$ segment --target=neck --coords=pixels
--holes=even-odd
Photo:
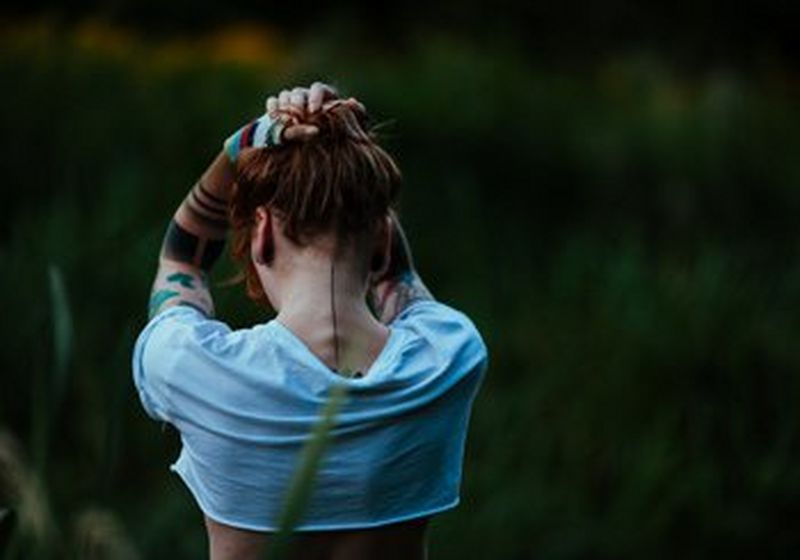
[[[366,284],[355,268],[342,261],[336,261],[331,275],[331,258],[304,258],[302,263],[298,262],[281,278],[280,310],[276,319],[301,338],[318,357],[333,369],[355,371],[363,368],[363,361],[354,357],[373,354],[376,334],[381,342],[388,334],[388,329],[373,316],[366,302]]]
[[[332,268],[331,258],[304,258],[301,262],[295,262],[289,271],[282,275],[278,281],[281,287],[279,317],[284,318],[293,317],[322,318],[331,315],[331,299],[335,301],[337,315],[351,315],[357,311],[359,315],[365,312],[370,313],[365,299],[367,288],[366,283],[346,262],[336,261]]]

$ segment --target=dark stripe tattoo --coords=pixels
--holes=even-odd
[[[229,227],[229,223],[227,219],[216,219],[211,216],[209,216],[192,204],[190,203],[185,206],[191,214],[199,221],[209,226],[223,231]]]
[[[206,309],[194,303],[187,300],[183,300],[178,302],[177,301],[178,305],[184,305],[192,307],[196,309],[206,316],[213,317],[213,313]]]
[[[227,212],[227,203],[216,197],[208,191],[201,187],[201,183],[197,182],[192,190],[192,191],[198,199],[202,201],[207,205],[215,209],[215,211],[222,212]]]
[[[211,269],[224,250],[225,239],[207,239],[200,250],[202,251],[199,264],[200,268],[207,271]]]
[[[162,254],[166,257],[172,260],[184,262],[192,262],[198,246],[199,238],[182,228],[173,218],[170,222],[162,246]]]
[[[206,271],[210,270],[223,251],[226,239],[211,239],[201,238],[180,226],[173,217],[168,227],[162,247],[162,254],[172,260],[189,263]]]
[[[218,197],[209,191],[204,185],[203,181],[201,179],[197,184],[198,189],[209,199],[213,202],[221,206],[227,207],[227,202],[223,199]]]
[[[226,211],[217,207],[213,206],[201,199],[197,193],[194,189],[190,194],[190,203],[194,202],[196,204],[203,210],[213,217],[221,219],[225,219],[227,215]]]

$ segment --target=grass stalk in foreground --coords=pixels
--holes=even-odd
[[[335,423],[335,419],[338,411],[346,397],[347,387],[341,383],[333,386],[322,409],[321,417],[313,429],[311,437],[302,450],[299,463],[290,482],[285,503],[279,524],[279,529],[269,544],[267,556],[268,560],[280,560],[286,557],[291,543],[293,529],[300,521],[314,486],[314,479],[323,457],[323,453],[329,441],[329,434]]]

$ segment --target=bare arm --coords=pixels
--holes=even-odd
[[[231,184],[233,180],[233,168],[227,156],[221,152],[183,200],[168,225],[161,248],[158,270],[152,287],[149,308],[149,318],[175,305],[182,304],[194,306],[209,316],[214,316],[214,305],[208,286],[209,273],[223,250],[228,227],[227,206]]]
[[[389,262],[386,270],[383,274],[373,285],[370,294],[372,306],[379,320],[385,324],[389,323],[404,309],[414,301],[435,299],[422,281],[414,266],[409,243],[395,213],[391,211],[391,246],[389,252]]]
[[[208,285],[209,273],[223,251],[229,226],[227,210],[234,174],[236,158],[241,148],[270,146],[284,141],[299,140],[313,135],[318,131],[312,126],[288,123],[277,117],[273,120],[277,126],[262,122],[268,132],[256,142],[253,132],[258,126],[254,120],[241,128],[225,141],[223,149],[184,199],[171,220],[164,237],[159,258],[159,267],[152,287],[149,308],[149,319],[175,305],[181,304],[194,306],[209,316],[214,316],[214,307]],[[317,110],[327,101],[335,100],[339,96],[333,88],[320,82],[316,82],[309,88],[297,87],[268,98],[265,105],[268,111],[292,106],[301,110]]]

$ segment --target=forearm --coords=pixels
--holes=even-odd
[[[410,247],[404,231],[397,218],[396,214],[392,213],[391,249],[388,266],[386,271],[373,287],[371,293],[371,303],[378,319],[385,324],[390,322],[404,309],[413,302],[422,299],[433,299],[432,295],[423,282],[414,265]]]
[[[209,290],[208,275],[224,249],[228,228],[227,205],[233,180],[232,166],[224,153],[220,153],[182,201],[169,223],[161,245],[158,270],[152,286],[149,307],[149,318],[172,306],[180,304],[191,305],[210,316],[215,314],[213,300]]]
[[[211,316],[214,315],[213,303],[208,287],[208,275],[223,251],[229,226],[228,205],[235,176],[235,165],[241,150],[249,148],[263,148],[278,145],[284,140],[304,140],[318,133],[317,127],[307,125],[287,126],[285,116],[265,114],[243,126],[225,140],[222,150],[181,203],[169,223],[160,250],[158,271],[152,287],[149,311],[150,319],[166,308],[182,303],[192,305]],[[335,91],[316,81],[309,93],[309,104],[319,105],[328,97],[335,96]],[[267,100],[267,109],[276,109],[285,102],[272,97]],[[292,101],[299,87],[290,93],[287,89],[281,92],[280,100]],[[305,105],[305,95],[300,91],[299,104]]]
[[[234,178],[232,166],[226,156],[221,152],[190,190],[177,209],[167,229],[161,248],[160,258],[186,263],[208,272],[212,269],[223,250],[228,229],[227,205],[230,197],[230,188]]]

